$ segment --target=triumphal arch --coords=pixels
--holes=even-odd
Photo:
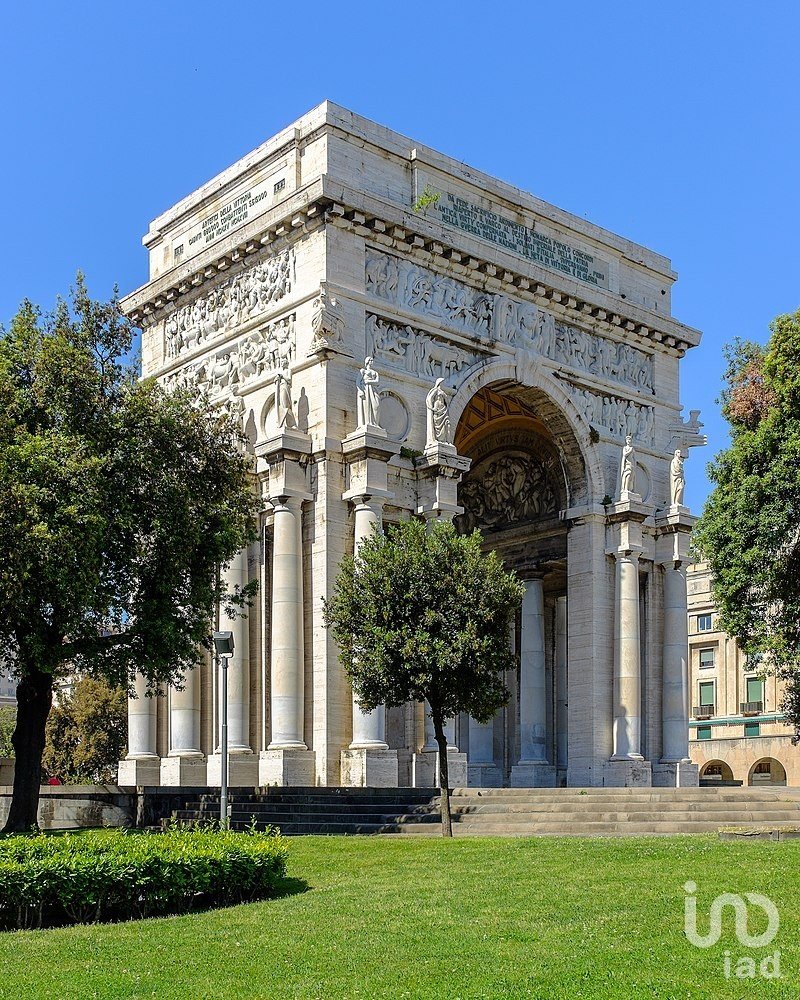
[[[142,329],[143,372],[168,386],[187,385],[241,422],[262,503],[259,540],[226,569],[232,585],[258,578],[259,595],[247,618],[234,623],[235,653],[229,668],[228,721],[233,785],[432,785],[437,754],[423,704],[364,713],[354,701],[321,613],[341,560],[369,532],[402,518],[453,519],[464,530],[478,529],[526,584],[523,607],[509,640],[518,655],[508,706],[487,726],[463,716],[449,723],[453,784],[532,786],[670,785],[698,782],[687,748],[687,630],[685,569],[692,516],[683,504],[683,461],[703,439],[696,411],[683,418],[679,396],[679,361],[701,334],[671,318],[672,271],[668,259],[328,102],[316,108],[156,219],[143,239],[151,260],[149,282],[124,300],[124,309]],[[130,700],[130,754],[120,765],[121,785],[212,785],[220,783],[218,678],[210,661],[161,697]]]

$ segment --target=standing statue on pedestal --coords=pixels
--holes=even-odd
[[[379,373],[372,367],[373,357],[367,356],[364,362],[364,367],[360,370],[357,382],[357,401],[358,429],[369,426],[380,427],[380,400],[378,391],[379,379]]]
[[[294,429],[298,426],[293,412],[291,394],[291,378],[289,373],[280,370],[276,373],[275,384],[275,400],[274,405],[279,430]]]
[[[670,465],[670,486],[671,504],[674,506],[682,506],[684,501],[685,480],[684,467],[684,459],[680,449],[676,449]]]
[[[625,444],[622,450],[620,481],[621,485],[621,494],[624,499],[626,494],[635,494],[636,465],[636,456],[631,436],[627,435],[625,439]]]
[[[427,434],[426,447],[433,447],[438,443],[452,446],[453,442],[452,431],[448,406],[448,394],[442,386],[444,379],[440,377],[436,381],[433,387],[426,397],[427,415]]]

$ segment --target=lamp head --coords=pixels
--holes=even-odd
[[[232,631],[217,631],[213,633],[213,641],[216,654],[224,657],[233,655],[234,651],[234,639]]]

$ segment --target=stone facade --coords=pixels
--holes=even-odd
[[[325,102],[154,221],[143,241],[150,253],[150,281],[123,301],[125,310],[142,328],[143,370],[168,385],[189,384],[242,421],[263,503],[260,540],[227,569],[232,584],[257,577],[261,593],[247,620],[233,624],[237,652],[228,669],[232,784],[432,784],[436,757],[422,704],[363,713],[354,700],[320,613],[341,559],[369,531],[404,517],[455,518],[465,529],[476,525],[526,583],[525,603],[510,639],[520,664],[508,678],[512,700],[488,727],[460,717],[449,726],[454,784],[609,785],[697,783],[686,738],[686,553],[692,516],[671,501],[669,464],[675,452],[704,442],[695,410],[684,420],[679,399],[679,360],[701,335],[670,316],[670,291],[676,277],[667,259],[330,103]],[[218,782],[219,699],[214,668],[209,662],[164,697],[132,700],[130,753],[120,768],[120,784]]]
[[[773,675],[764,676],[748,666],[747,660],[734,639],[720,630],[711,588],[711,575],[707,563],[697,563],[688,568],[688,592],[690,679],[690,705],[689,742],[691,758],[700,768],[702,780],[731,781],[746,785],[781,784],[800,785],[800,751],[792,745],[794,729],[786,723],[780,710],[785,683]]]

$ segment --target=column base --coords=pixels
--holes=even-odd
[[[469,787],[483,788],[498,787],[502,787],[503,783],[502,774],[500,769],[495,763],[483,762],[476,763],[468,762],[467,775],[467,782]]]
[[[118,762],[118,785],[122,787],[160,786],[160,758],[155,756],[148,758],[122,759]]]
[[[653,783],[651,762],[643,759],[612,759],[605,763],[603,769],[603,785],[607,787],[651,787]]]
[[[661,762],[652,764],[652,783],[654,787],[699,787],[699,766],[689,760],[683,760],[678,762]]]
[[[228,787],[242,787],[255,788],[259,785],[258,758],[252,753],[229,753],[228,762]],[[209,756],[207,760],[207,786],[212,787],[221,787],[222,754],[216,753]]]
[[[546,762],[537,762],[521,761],[511,767],[510,786],[519,788],[532,787],[556,787],[556,770],[555,766]]]
[[[439,787],[439,751],[423,751],[412,754],[412,787]],[[466,787],[468,783],[468,766],[467,755],[458,751],[448,751],[448,780],[451,788],[460,787]]]
[[[168,786],[202,787],[207,785],[207,765],[204,757],[192,757],[174,756],[162,758],[160,769],[160,785]]]
[[[341,751],[341,785],[352,787],[399,787],[398,767],[398,754],[396,750],[386,749],[349,749]]]
[[[296,786],[307,787],[316,785],[315,751],[306,749],[287,748],[261,751],[258,758],[258,786]]]

